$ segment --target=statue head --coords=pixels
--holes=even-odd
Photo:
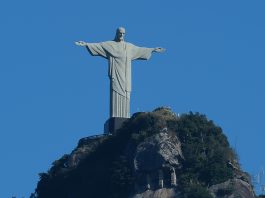
[[[119,27],[118,29],[117,27],[115,39],[113,40],[120,42],[120,41],[124,41],[125,33],[125,28],[121,27]]]

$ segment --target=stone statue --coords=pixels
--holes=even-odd
[[[139,47],[132,44],[124,41],[125,33],[125,28],[119,27],[116,31],[116,35],[114,41],[109,41],[97,43],[87,43],[83,41],[79,41],[75,43],[77,45],[86,47],[86,48],[92,56],[101,56],[108,59],[108,66],[109,64],[108,74],[110,81],[110,117],[126,118],[130,118],[130,104],[131,82],[131,64],[132,60],[140,59],[141,60],[148,60],[151,56],[152,52],[162,52],[166,50],[160,47],[154,48]]]

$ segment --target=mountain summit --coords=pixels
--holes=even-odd
[[[112,135],[108,134],[83,138],[79,142],[77,147],[69,155],[65,155],[58,160],[54,161],[52,166],[47,173],[41,173],[34,197],[43,198],[140,198],[232,198],[236,197],[247,198],[255,198],[249,175],[241,170],[236,154],[230,146],[228,141],[221,128],[216,125],[204,115],[192,112],[178,116],[168,108],[156,108],[153,112],[141,112],[135,114],[123,124],[122,128]]]

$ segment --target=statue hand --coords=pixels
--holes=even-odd
[[[160,47],[156,47],[156,49],[155,47],[153,51],[156,52],[160,52],[160,53],[165,51],[167,49]]]
[[[80,46],[86,46],[87,43],[83,41],[79,41],[74,43],[77,45]]]

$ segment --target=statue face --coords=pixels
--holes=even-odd
[[[118,41],[124,41],[125,33],[125,29],[123,28],[118,28],[117,30],[116,37]]]

